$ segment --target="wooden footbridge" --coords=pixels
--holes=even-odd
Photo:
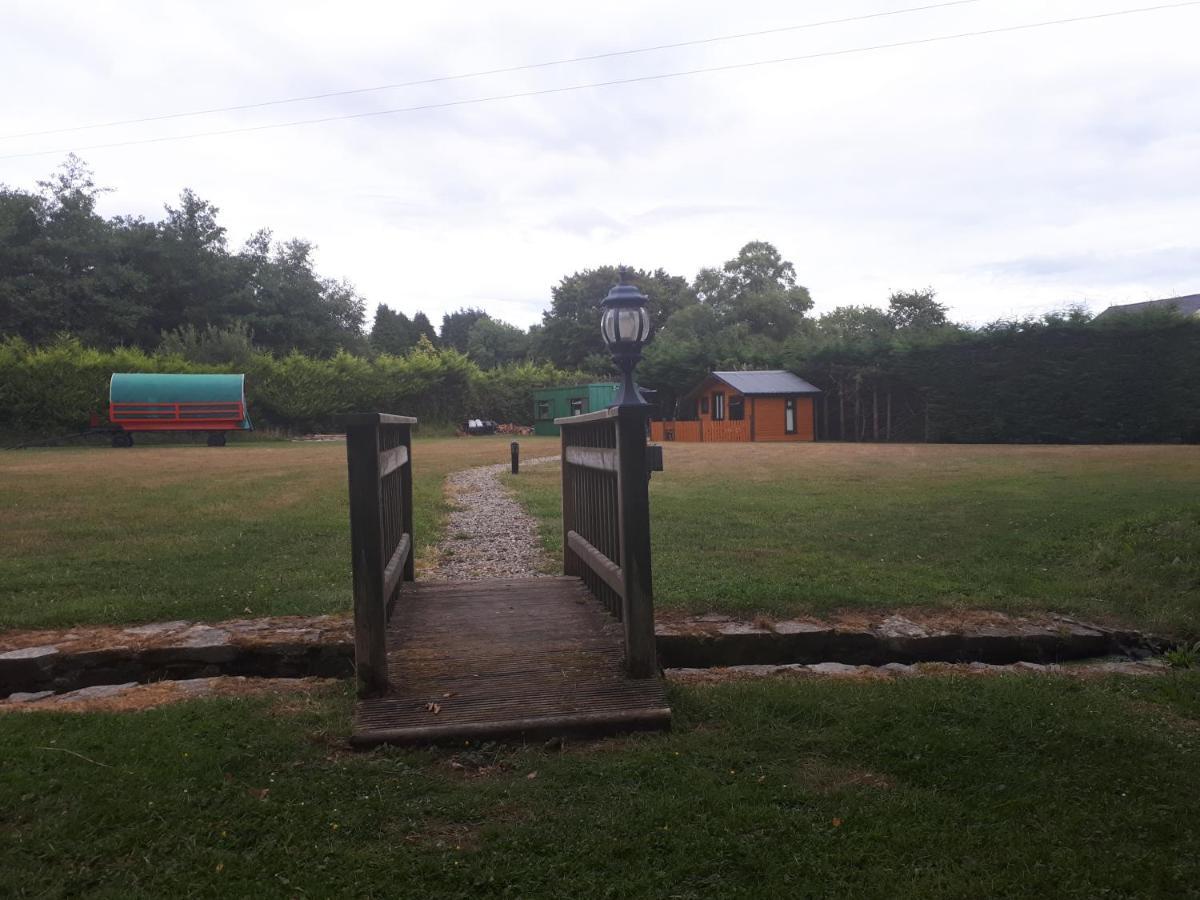
[[[669,728],[670,715],[655,653],[648,500],[649,460],[644,409],[619,407],[556,421],[562,432],[564,575],[556,577],[415,584],[413,558],[411,418],[376,413],[346,417],[354,587],[355,649],[358,695],[351,741],[356,745],[609,732]]]

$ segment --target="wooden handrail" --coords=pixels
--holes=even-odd
[[[361,425],[414,425],[418,422],[417,418],[383,413],[356,413],[343,415],[336,418],[336,424],[347,427]]]
[[[557,426],[570,425],[586,424],[599,421],[605,421],[618,417],[618,410],[615,406],[585,414],[563,417],[558,417],[553,420]]]
[[[618,457],[615,449],[569,446],[564,450],[566,462],[599,471],[616,472],[618,467]]]
[[[372,696],[386,691],[388,684],[386,637],[387,624],[401,583],[414,580],[411,439],[412,418],[378,413],[343,416],[337,421],[346,428],[354,598],[354,622],[356,677],[359,696]]]
[[[380,478],[385,477],[406,464],[409,458],[408,454],[408,450],[406,446],[402,445],[391,449],[380,452]]]

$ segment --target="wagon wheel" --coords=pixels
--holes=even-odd
[[[112,433],[112,447],[116,448],[133,447],[133,437],[131,433],[121,431]]]
[[[226,436],[224,432],[213,432],[208,435],[207,441],[207,445],[211,447],[222,447],[226,445]]]

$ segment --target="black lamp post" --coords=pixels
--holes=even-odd
[[[647,406],[633,379],[633,370],[642,357],[641,349],[650,337],[650,319],[646,307],[647,298],[635,285],[628,283],[633,273],[627,267],[619,267],[619,284],[612,287],[603,302],[602,331],[604,340],[623,378],[618,395],[613,405],[618,407]]]

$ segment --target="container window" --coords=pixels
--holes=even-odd
[[[551,419],[550,406],[550,402],[547,400],[537,400],[536,418],[540,420]]]
[[[573,416],[584,414],[585,401],[583,398],[573,398],[569,401],[571,414]]]
[[[745,417],[745,412],[744,397],[741,395],[734,395],[729,398],[729,417],[731,421],[743,421]]]
[[[714,421],[721,421],[725,419],[725,396],[723,392],[715,392],[713,395],[713,412],[712,417]]]
[[[788,398],[785,403],[785,432],[788,434],[796,434],[796,402],[795,398]]]

